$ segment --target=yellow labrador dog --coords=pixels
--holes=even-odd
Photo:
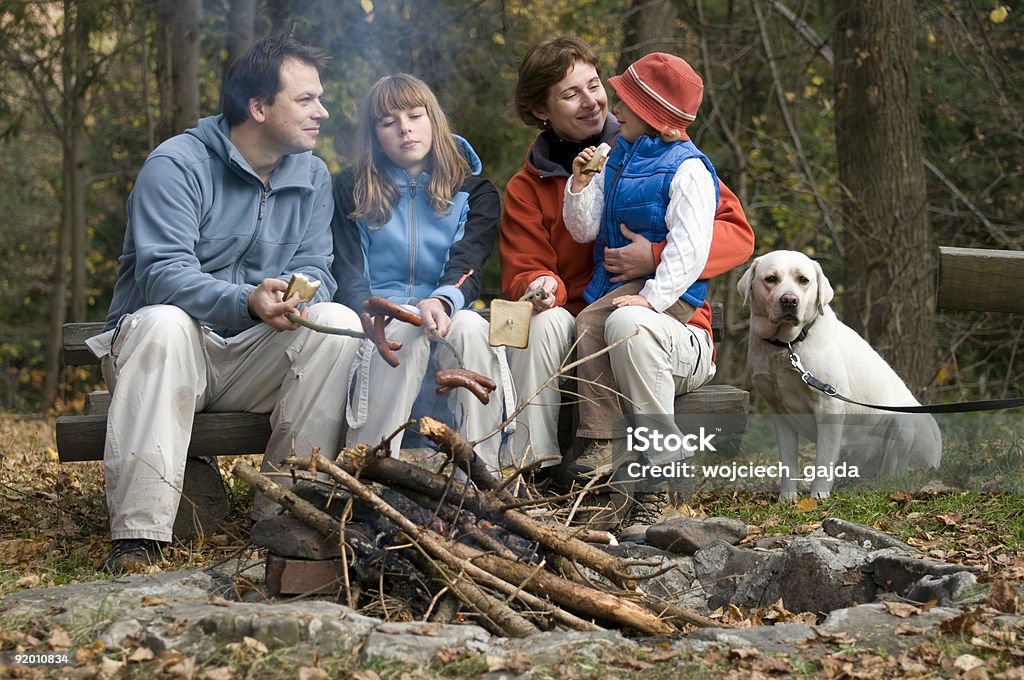
[[[780,462],[791,473],[782,477],[780,499],[795,499],[798,479],[810,479],[812,496],[827,497],[837,476],[850,476],[854,465],[859,478],[905,474],[909,470],[937,467],[941,456],[941,434],[931,414],[902,414],[871,409],[835,399],[805,384],[790,362],[790,347],[799,357],[804,368],[820,380],[834,386],[839,394],[863,403],[890,406],[920,405],[893,369],[863,339],[837,318],[829,305],[834,293],[819,264],[798,251],[775,251],[756,258],[737,284],[744,303],[750,305],[750,328],[748,360],[754,386],[772,408],[780,450]],[[798,436],[817,442],[814,470],[798,467]]]

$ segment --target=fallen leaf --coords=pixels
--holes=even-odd
[[[985,605],[1000,612],[1014,614],[1022,612],[1022,608],[1021,597],[1013,585],[1004,580],[997,580],[993,584],[988,598]]]
[[[183,680],[190,680],[194,677],[195,671],[195,660],[191,657],[186,657],[179,662],[164,669],[164,673],[173,678],[179,678]]]
[[[148,648],[140,647],[135,649],[128,659],[129,661],[138,662],[149,661],[155,658],[153,651]]]
[[[38,574],[34,573],[31,573],[18,579],[14,584],[19,588],[32,588],[38,586],[42,580]]]
[[[519,674],[524,673],[532,667],[532,664],[527,656],[523,654],[516,654],[515,656],[509,657],[504,657],[493,655],[486,655],[486,661],[487,667],[489,672],[507,671],[512,673]]]
[[[248,636],[243,636],[243,644],[246,648],[254,651],[259,655],[266,655],[269,651],[266,645],[259,640]]]
[[[908,618],[908,617],[921,614],[921,610],[917,606],[907,603],[884,601],[883,604],[884,608],[892,615],[902,618]]]
[[[321,668],[303,666],[298,669],[298,680],[329,680],[330,676],[325,670]]]
[[[841,645],[852,645],[856,643],[856,638],[844,631],[840,631],[835,633],[819,635],[818,639],[819,641]]]
[[[159,597],[146,595],[142,598],[141,603],[143,607],[159,606],[167,604],[167,600]]]
[[[125,662],[106,657],[103,657],[99,663],[100,676],[104,678],[109,678],[118,674],[125,665]]]
[[[984,661],[978,657],[970,654],[964,654],[957,657],[954,662],[954,667],[961,671],[966,672],[978,667],[984,665]]]
[[[988,651],[1000,651],[1004,649],[1006,645],[996,644],[982,637],[975,636],[971,638],[970,643],[975,648]]]
[[[960,614],[939,624],[940,631],[962,634],[970,632],[977,623],[975,613],[969,610],[962,610]]]
[[[354,672],[349,676],[350,680],[380,680],[379,676],[374,672],[370,670],[359,670]]]
[[[758,649],[751,647],[741,647],[739,648],[734,648],[729,650],[729,656],[733,658],[742,659],[746,659],[760,656],[760,653]]]
[[[220,667],[216,668],[205,670],[205,680],[232,680],[236,677],[234,669],[227,667]],[[303,669],[300,667],[299,672],[300,678]]]
[[[962,513],[954,512],[947,512],[949,513],[938,514],[937,518],[943,521],[948,526],[957,526],[962,522],[963,518]]]
[[[465,650],[453,647],[440,648],[436,653],[436,657],[439,663],[446,664],[465,658],[469,653]]]
[[[75,653],[75,659],[77,664],[85,664],[91,662],[97,655],[102,654],[105,648],[105,644],[99,639],[87,645],[84,645],[78,648]]]
[[[796,505],[794,512],[798,514],[810,512],[816,510],[818,506],[817,500],[813,498],[802,498]]]
[[[73,644],[69,634],[64,630],[60,628],[55,628],[48,639],[48,643],[53,650],[67,650],[71,648]]]

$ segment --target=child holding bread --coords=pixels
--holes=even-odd
[[[577,357],[583,358],[625,337],[623,345],[578,367],[581,430],[589,419],[607,418],[607,410],[600,401],[618,398],[609,390],[600,388],[611,375],[624,398],[624,414],[668,416],[665,427],[673,428],[674,396],[696,389],[714,377],[712,336],[704,326],[689,323],[696,309],[704,307],[708,281],[699,279],[708,259],[720,189],[713,165],[688,137],[686,129],[693,122],[702,99],[703,82],[686,61],[670,54],[652,53],[634,62],[624,74],[608,79],[620,102],[612,109],[621,127],[610,154],[599,170],[588,167],[598,149],[587,147],[574,159],[572,180],[566,184],[563,217],[569,233],[580,243],[594,242],[594,271],[583,297],[591,304],[576,317]],[[603,264],[605,250],[625,245],[627,232],[640,234],[653,243],[666,242],[654,272],[643,279],[614,282]],[[592,463],[596,475],[616,464],[605,450],[587,461],[586,451],[579,463]],[[666,452],[648,452],[648,463],[659,464],[670,461]]]

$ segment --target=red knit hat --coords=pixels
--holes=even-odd
[[[687,140],[686,127],[695,120],[697,111],[702,100],[703,90],[703,81],[686,61],[673,55],[658,52],[646,55],[629,66],[624,74],[610,78],[609,82],[621,101],[643,120],[660,133],[678,130],[681,140]]]

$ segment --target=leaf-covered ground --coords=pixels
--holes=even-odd
[[[8,666],[7,672],[26,677],[119,677],[272,678],[477,677],[530,673],[532,677],[641,678],[707,677],[713,678],[790,677],[866,678],[927,677],[1024,678],[1024,637],[989,626],[994,613],[973,609],[927,643],[896,657],[857,647],[856,640],[836,640],[808,646],[800,655],[779,656],[748,650],[720,650],[693,658],[656,643],[643,644],[639,653],[608,652],[594,659],[570,659],[560,666],[536,668],[528,658],[501,659],[455,652],[440,654],[431,666],[411,668],[388,663],[358,668],[352,658],[310,659],[298,664],[255,643],[225,651],[225,658],[203,662],[171,656],[134,659],[102,649],[102,643],[75,639],[72,634],[43,622],[28,622],[20,629],[0,629],[0,666],[16,651],[76,651],[78,664],[60,671]],[[1022,607],[1011,585],[1024,584],[1024,497],[1012,494],[945,491],[934,493],[885,492],[836,494],[827,501],[780,505],[765,493],[698,495],[693,503],[696,514],[736,516],[748,523],[751,541],[768,534],[810,534],[828,515],[871,525],[917,547],[936,559],[980,567],[979,579],[986,587],[998,583],[993,601],[1005,612]],[[28,588],[40,588],[104,578],[97,568],[109,547],[101,463],[58,464],[55,449],[52,418],[0,415],[0,595]],[[248,497],[243,488],[231,488],[232,516],[224,531],[201,542],[173,549],[161,570],[211,565],[247,550]],[[740,627],[807,619],[808,615],[793,614],[778,606],[754,611],[733,608],[715,615]],[[912,618],[913,607],[901,613]]]

